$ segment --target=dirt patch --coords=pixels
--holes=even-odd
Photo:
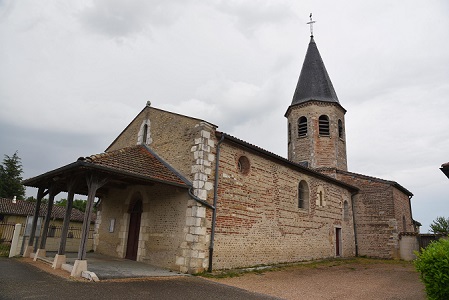
[[[243,274],[242,276],[229,278],[209,278],[209,280],[255,292],[261,293],[285,299],[391,299],[426,300],[424,285],[420,282],[419,275],[411,262],[364,259],[356,259],[354,260],[330,261],[285,267],[269,271]]]

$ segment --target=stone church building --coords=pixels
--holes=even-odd
[[[359,255],[386,258],[402,258],[401,239],[405,236],[414,236],[418,230],[412,217],[410,201],[412,193],[398,183],[347,171],[345,120],[346,111],[340,103],[312,35],[291,105],[286,110],[288,142],[288,158],[282,157],[218,130],[218,126],[207,121],[156,108],[148,103],[102,154],[79,158],[76,162],[23,181],[26,185],[38,188],[38,200],[48,194],[51,202],[58,192],[68,192],[69,204],[74,194],[88,195],[86,225],[95,196],[98,200],[94,248],[96,252],[116,257],[131,259],[181,272],[194,273],[211,270]],[[81,243],[77,261],[85,262],[85,246]],[[64,257],[63,238],[58,256]],[[31,238],[25,255],[30,255],[32,248]],[[46,249],[42,238],[39,250]]]

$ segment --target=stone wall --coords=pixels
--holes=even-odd
[[[186,189],[172,187],[162,184],[155,184],[147,186],[130,186],[124,189],[115,189],[110,191],[107,196],[103,198],[99,208],[97,231],[95,235],[95,251],[101,253],[121,258],[125,257],[129,226],[129,215],[128,210],[131,199],[137,193],[141,194],[143,205],[139,238],[139,246],[137,260],[158,266],[177,270],[181,270],[176,261],[176,257],[182,255],[182,247],[187,233],[186,222],[186,215],[189,199]],[[110,229],[111,219],[115,225],[111,233]]]
[[[351,195],[346,189],[309,175],[301,173],[298,169],[244,149],[225,142],[221,145],[216,229],[213,265],[215,269],[220,269],[286,262],[291,262],[332,257],[336,257],[336,229],[340,227],[342,234],[341,257],[352,257],[355,253],[352,219],[352,210],[347,211],[349,215],[345,219],[343,209],[345,200],[351,208]],[[309,204],[307,209],[298,208],[298,185],[301,179],[306,181],[309,189]],[[238,161],[243,155],[249,160],[249,169],[245,173]],[[319,190],[324,191],[322,205],[317,200]]]
[[[134,146],[142,140],[142,127],[146,124],[148,128],[146,144],[178,171],[187,178],[194,181],[194,174],[191,170],[192,165],[197,163],[191,148],[195,145],[195,139],[203,138],[201,132],[204,126],[213,128],[214,126],[206,122],[196,119],[146,106],[109,147],[106,151],[111,151],[126,147]]]

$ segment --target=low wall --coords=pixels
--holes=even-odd
[[[409,261],[416,259],[416,254],[415,256],[414,251],[419,251],[419,244],[418,239],[416,235],[402,235],[400,236],[399,245],[400,259],[404,260]]]

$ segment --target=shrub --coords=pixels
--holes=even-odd
[[[416,253],[417,257],[415,261],[415,267],[421,274],[421,279],[424,284],[428,299],[434,300],[449,299],[449,239],[442,239],[433,242],[420,253]]]

